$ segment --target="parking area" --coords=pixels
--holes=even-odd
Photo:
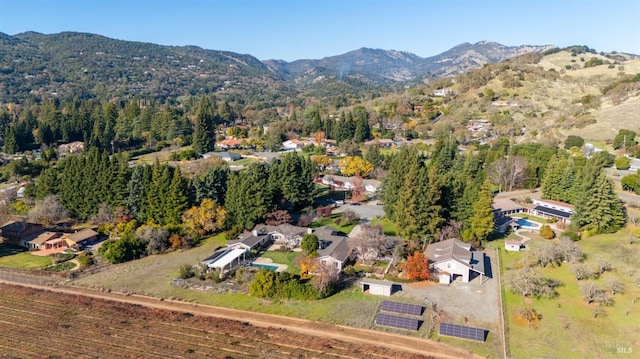
[[[346,204],[338,206],[333,212],[336,213],[340,213],[349,210],[353,211],[359,218],[366,220],[371,220],[375,218],[384,216],[384,211],[383,206],[375,204],[374,202],[367,202],[369,203],[355,204]]]

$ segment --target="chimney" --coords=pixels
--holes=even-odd
[[[258,230],[256,229],[255,228],[252,232],[253,236],[256,236],[257,238],[258,234]]]
[[[313,233],[313,229],[311,228],[307,228],[307,234],[312,234]]]

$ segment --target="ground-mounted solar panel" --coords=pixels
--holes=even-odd
[[[390,315],[389,314],[379,313],[376,318],[375,322],[377,325],[386,326],[404,329],[411,330],[418,330],[421,321],[417,319]]]
[[[383,301],[381,309],[382,311],[399,313],[401,314],[405,314],[418,316],[422,316],[423,311],[423,307],[419,305],[416,305],[398,302],[388,301]]]
[[[439,334],[441,335],[455,337],[472,340],[485,342],[488,331],[484,329],[464,326],[446,323],[440,323]]]

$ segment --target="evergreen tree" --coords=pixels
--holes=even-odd
[[[194,199],[196,204],[200,204],[205,198],[209,198],[219,205],[223,206],[227,188],[227,183],[229,175],[229,169],[226,167],[214,167],[207,170],[203,176],[195,177],[192,182],[192,185],[194,189]]]
[[[179,168],[174,168],[172,177],[168,192],[166,194],[166,198],[164,212],[165,214],[164,219],[161,223],[174,226],[179,224],[181,222],[181,218],[184,212],[189,206],[186,183],[181,174]]]
[[[417,150],[413,147],[404,147],[390,159],[389,171],[387,175],[384,179],[380,191],[380,195],[383,200],[385,213],[391,221],[396,221],[396,210],[398,207],[399,196],[405,183],[405,178],[408,170],[414,165],[422,160]]]
[[[216,141],[215,134],[215,111],[209,96],[203,96],[199,102],[197,107],[196,114],[193,137],[193,149],[198,153],[203,154],[214,150]]]
[[[416,216],[417,212],[418,187],[417,182],[420,176],[420,162],[412,162],[403,177],[403,182],[398,192],[398,197],[394,204],[395,208],[393,212],[399,235],[405,238],[411,239],[419,237],[419,224]]]
[[[59,189],[60,181],[60,175],[58,169],[55,167],[51,167],[46,169],[41,172],[36,181],[35,197],[37,200],[41,200],[50,195],[54,195],[58,193]]]
[[[572,223],[582,230],[590,234],[614,233],[624,226],[626,219],[624,209],[620,200],[614,189],[613,183],[606,176],[600,168],[593,179],[584,179],[583,183],[580,189],[574,211],[572,217]]]
[[[359,116],[357,120],[355,129],[354,134],[354,139],[357,143],[361,143],[367,140],[371,137],[371,132],[367,117],[365,112],[365,116]]]
[[[271,194],[267,185],[269,175],[269,171],[267,165],[260,163],[253,163],[246,169],[240,172],[232,172],[229,177],[225,202],[228,211],[230,227],[237,226],[247,229],[251,229],[258,223],[262,222],[269,211],[273,208]]]
[[[12,126],[7,126],[5,132],[3,148],[3,152],[7,153],[8,154],[14,154],[19,151],[16,137],[16,133],[14,127]]]
[[[150,179],[145,181],[145,171],[150,174],[149,165],[135,166],[132,171],[131,176],[127,184],[127,196],[125,200],[124,205],[130,210],[132,214],[142,222],[146,222],[146,218],[142,218],[145,211],[143,210],[144,200],[146,194],[145,190],[150,183]]]
[[[439,230],[445,222],[443,215],[443,209],[440,203],[441,190],[436,172],[423,165],[418,176],[417,191],[415,194],[417,198],[415,209],[416,209],[415,215],[418,226],[418,232],[423,239],[423,249],[429,243],[435,241],[439,234]]]
[[[486,178],[480,190],[477,201],[473,204],[473,215],[471,218],[471,234],[472,238],[480,242],[484,241],[493,233],[495,225],[493,211],[493,197],[491,187],[491,182]]]

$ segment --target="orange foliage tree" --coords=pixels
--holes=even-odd
[[[427,258],[422,252],[416,251],[413,255],[409,255],[405,269],[405,273],[407,278],[413,280],[429,280],[430,274]]]

